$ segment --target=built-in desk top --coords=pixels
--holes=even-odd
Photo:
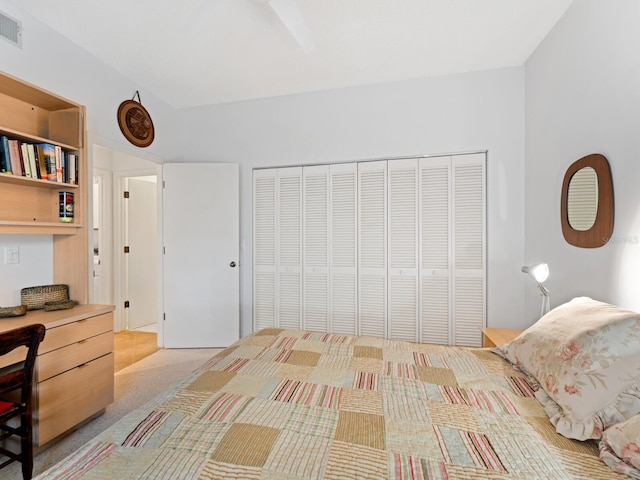
[[[0,333],[9,330],[31,324],[43,324],[47,329],[54,328],[69,323],[110,312],[116,309],[114,305],[85,304],[83,305],[77,305],[70,309],[50,311],[38,310],[28,311],[26,315],[17,317],[0,318]]]

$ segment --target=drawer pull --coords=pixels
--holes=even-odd
[[[86,339],[84,339],[77,342],[78,346],[79,345],[87,342],[88,340]]]
[[[80,365],[77,366],[78,369],[82,368],[88,365],[91,362],[88,362],[84,363]]]

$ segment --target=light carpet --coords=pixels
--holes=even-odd
[[[35,455],[34,462],[34,476],[42,472],[78,448],[131,411],[156,397],[159,393],[173,385],[200,366],[222,349],[162,349],[115,374],[115,401],[106,410],[104,414],[94,419]],[[22,476],[20,463],[14,463],[0,471],[0,478],[20,480]]]

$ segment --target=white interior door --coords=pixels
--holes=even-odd
[[[127,264],[127,299],[129,307],[126,311],[127,315],[127,326],[130,331],[157,324],[157,297],[158,287],[157,244],[157,177],[155,176],[131,177],[127,179],[127,189],[129,196],[126,202],[127,208],[127,244],[130,253],[126,254]]]
[[[164,339],[166,348],[195,348],[226,347],[239,338],[239,172],[237,164],[201,163],[197,164],[169,163],[163,166],[164,188],[163,193],[164,295]]]

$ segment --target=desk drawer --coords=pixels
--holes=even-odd
[[[107,332],[49,352],[38,356],[36,366],[36,371],[35,376],[36,382],[40,382],[102,356],[113,352],[114,341],[113,332]]]
[[[34,435],[37,445],[42,445],[75,426],[103,409],[114,400],[114,361],[113,354],[111,353],[86,364],[51,378],[37,385],[36,404],[34,410],[35,422]]]
[[[40,355],[45,353],[80,341],[93,336],[113,330],[113,312],[104,314],[81,320],[47,330],[43,341],[40,345],[38,353]]]

